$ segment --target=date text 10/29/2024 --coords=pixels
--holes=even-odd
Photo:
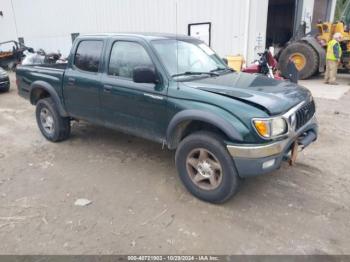
[[[128,261],[219,261],[219,257],[217,256],[209,256],[205,255],[191,256],[192,255],[187,256],[167,255],[149,255],[151,256],[144,255],[134,256],[136,255],[132,256],[127,256]]]

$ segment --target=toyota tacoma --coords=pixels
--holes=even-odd
[[[175,163],[181,180],[187,189],[195,196],[205,201],[216,203],[224,202],[236,193],[242,178],[269,173],[279,168],[282,161],[288,159],[295,160],[297,149],[303,149],[317,139],[318,128],[315,113],[315,105],[312,95],[307,89],[287,81],[278,81],[264,76],[235,72],[209,47],[200,40],[185,36],[141,33],[143,34],[110,34],[88,35],[78,37],[73,44],[67,64],[18,66],[16,73],[19,94],[36,106],[36,121],[41,132],[46,139],[55,142],[67,139],[70,134],[72,120],[83,120],[157,142],[171,150],[176,150]]]

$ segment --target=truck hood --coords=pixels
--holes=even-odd
[[[262,108],[271,115],[275,115],[284,113],[294,106],[309,99],[311,95],[310,91],[305,88],[293,83],[286,81],[275,80],[258,74],[236,73],[231,73],[214,77],[191,81],[183,82],[186,86],[221,95],[245,102],[253,105],[259,108]]]

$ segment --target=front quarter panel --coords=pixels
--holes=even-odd
[[[230,142],[241,143],[252,143],[263,142],[256,133],[251,124],[251,119],[255,117],[267,117],[267,113],[241,101],[220,95],[185,86],[180,83],[172,83],[168,90],[168,107],[169,121],[167,133],[167,137],[169,137],[170,130],[174,128],[175,124],[179,123],[181,118],[183,121],[192,119],[202,121],[215,125],[223,131],[230,138]]]
[[[208,123],[215,126],[225,133],[230,140],[230,142],[241,143],[247,143],[255,141],[255,137],[254,137],[249,129],[237,118],[233,115],[226,111],[218,107],[212,105],[197,101],[169,98],[168,101],[168,107],[171,118],[170,122],[169,122],[166,136],[168,142],[171,141],[172,136],[173,136],[177,126],[182,123],[188,121],[199,121]]]

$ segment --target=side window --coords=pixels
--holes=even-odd
[[[92,40],[85,40],[80,42],[76,51],[74,58],[74,65],[78,68],[85,71],[92,72],[98,72],[98,71],[103,44],[103,42],[102,41]]]
[[[114,43],[112,49],[109,64],[108,74],[110,75],[122,77],[131,79],[132,77],[133,69],[138,66],[153,66],[153,62],[144,48],[140,44],[133,42],[120,41]]]

